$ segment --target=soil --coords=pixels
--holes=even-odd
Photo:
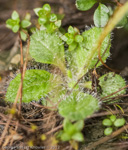
[[[36,16],[34,15],[33,8],[40,7],[45,3],[49,3],[52,7],[53,11],[58,13],[65,14],[65,17],[63,21],[63,26],[66,30],[69,25],[77,27],[81,30],[85,30],[85,25],[89,26],[93,26],[93,15],[96,5],[90,10],[86,12],[82,12],[77,10],[75,6],[75,0],[36,0],[30,1],[32,0],[0,0],[0,40],[0,76],[3,78],[0,81],[0,133],[1,136],[9,118],[10,110],[12,108],[12,104],[4,101],[7,88],[11,79],[20,71],[19,68],[20,64],[19,61],[19,43],[17,35],[14,35],[10,30],[5,27],[5,21],[10,17],[13,10],[16,9],[20,14],[23,17],[26,12],[30,12],[32,16],[32,22],[35,23]],[[31,145],[38,146],[33,148],[35,150],[41,148],[47,149],[72,150],[72,148],[69,142],[60,142],[56,141],[54,133],[62,129],[62,124],[63,118],[59,115],[57,111],[50,110],[45,107],[39,102],[34,102],[34,101],[29,104],[22,104],[21,114],[16,113],[13,117],[5,136],[4,143],[7,149],[27,149],[28,143]],[[94,145],[92,149],[99,150],[128,150],[127,134],[127,130],[126,130],[114,138],[110,137],[108,141],[102,142],[95,147],[95,142],[98,142],[100,140],[104,140],[104,133],[103,135],[104,128],[102,125],[102,121],[105,117],[113,112],[119,116],[123,116],[128,122],[127,116],[128,111],[127,107],[128,103],[128,98],[126,97],[121,99],[120,103],[118,103],[124,111],[124,113],[117,107],[113,104],[103,104],[100,110],[92,116],[85,120],[85,124],[83,132],[85,138],[84,142],[79,144],[79,150],[87,150],[87,146]],[[111,57],[107,60],[107,64],[112,68],[120,70],[120,74],[126,79],[126,84],[128,81],[128,62],[127,58],[128,54],[128,30],[122,29],[117,29],[113,31],[113,36],[111,53],[112,53]],[[27,68],[37,68],[55,71],[53,67],[34,62],[35,61],[30,61],[27,66]],[[102,67],[96,71],[101,75],[106,72],[110,71],[104,67]],[[47,138],[43,141],[39,138],[45,134]],[[25,42],[24,45],[25,48]]]

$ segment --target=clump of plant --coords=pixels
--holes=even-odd
[[[40,28],[36,28],[31,36],[30,41],[30,53],[31,57],[35,59],[36,62],[53,65],[61,71],[61,73],[52,73],[45,70],[39,70],[35,69],[27,70],[23,82],[23,88],[22,103],[28,103],[33,100],[38,101],[43,97],[42,104],[51,108],[51,109],[58,110],[59,114],[64,118],[64,129],[61,133],[60,139],[64,141],[74,140],[79,141],[83,141],[83,136],[81,133],[83,126],[83,120],[90,116],[99,109],[101,104],[100,99],[106,97],[119,90],[125,86],[125,81],[120,75],[114,74],[111,72],[102,76],[96,80],[99,82],[96,88],[100,87],[102,92],[97,91],[97,93],[91,92],[84,92],[83,85],[93,83],[92,81],[88,81],[85,77],[90,69],[95,69],[105,63],[107,58],[110,56],[111,39],[111,35],[110,33],[115,26],[119,21],[116,17],[112,20],[116,21],[108,23],[109,28],[102,28],[107,24],[109,17],[110,10],[103,4],[99,3],[99,6],[94,14],[94,18],[95,26],[87,30],[82,33],[77,28],[70,26],[67,33],[63,34],[61,31],[61,19],[55,14],[51,13],[51,8],[49,4],[45,4],[42,8],[33,9],[38,17],[38,21]],[[12,19],[7,20],[6,24],[14,33],[27,27],[31,24],[29,21],[20,21],[18,13],[15,10],[12,15]],[[11,81],[6,94],[6,101],[14,102],[15,98],[17,94],[17,90],[20,84],[21,80],[21,74],[18,74],[15,79]],[[81,10],[87,10],[91,8],[98,0],[84,0],[76,0],[77,7]],[[126,93],[125,88],[119,92],[114,94],[115,96]],[[121,17],[125,15],[126,9],[120,16]],[[67,44],[68,48],[64,45]],[[103,102],[107,102],[104,99]],[[71,122],[77,122],[73,124]],[[110,81],[112,83],[110,86]],[[102,59],[99,57],[102,56]],[[122,11],[122,7],[120,11]]]
[[[109,115],[109,118],[104,119],[102,122],[103,125],[108,127],[104,130],[104,134],[106,135],[110,135],[113,131],[116,127],[117,128],[121,127],[125,125],[125,119],[123,118],[116,118],[116,116],[115,115],[111,115],[110,117]]]
[[[16,32],[20,31],[20,35],[22,40],[26,41],[27,37],[26,32],[27,34],[27,29],[25,28],[28,28],[31,24],[30,19],[31,17],[29,13],[27,13],[23,20],[20,20],[19,15],[16,11],[13,11],[13,12],[10,19],[7,20],[6,23],[7,28],[11,29],[14,33],[18,33]]]
[[[67,141],[74,140],[80,142],[82,142],[84,139],[83,134],[82,136],[81,130],[83,129],[84,125],[84,121],[82,120],[78,121],[74,124],[72,124],[69,120],[65,119],[63,123],[63,130],[61,130],[57,136],[57,138],[59,138],[63,141]]]

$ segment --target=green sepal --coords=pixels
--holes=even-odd
[[[41,8],[35,8],[34,11],[37,16],[39,16],[38,12],[43,9]]]
[[[84,40],[83,39],[82,35],[76,35],[75,37],[75,41],[79,43],[80,43]]]
[[[51,8],[49,4],[44,4],[42,8],[43,8],[43,11],[44,9],[47,13],[51,13]]]
[[[11,14],[11,18],[14,20],[17,20],[19,17],[19,13],[18,15],[17,11],[13,11],[12,16]]]
[[[48,21],[46,17],[40,17],[39,16],[38,21],[40,25],[47,23],[47,21]]]
[[[54,22],[57,21],[57,18],[56,14],[51,14],[49,20],[50,22]]]
[[[82,133],[80,132],[76,132],[78,133],[73,134],[72,139],[76,141],[80,142],[84,141],[84,137]]]
[[[21,26],[22,28],[26,28],[30,26],[31,24],[31,22],[27,20],[26,21],[25,19],[21,21]]]
[[[68,45],[72,44],[74,40],[75,39],[69,38],[68,38],[66,42]]]
[[[14,25],[14,21],[12,19],[8,19],[6,22],[6,27],[10,29],[12,29],[12,28]]]
[[[61,25],[61,20],[59,20],[55,22],[55,26],[59,28]]]
[[[26,13],[25,18],[23,19],[30,21],[31,17],[31,14],[30,13]]]
[[[68,34],[69,33],[74,35],[75,33],[74,28],[71,26],[69,26],[68,30]]]
[[[12,31],[15,33],[18,32],[18,31],[20,27],[19,25],[16,25],[12,27]]]
[[[22,40],[25,41],[27,40],[27,36],[26,33],[25,33],[22,31],[20,31],[21,37]],[[27,32],[27,31],[26,30],[26,32]]]

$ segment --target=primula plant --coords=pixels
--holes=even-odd
[[[101,44],[98,48],[98,41],[103,33],[104,29],[103,27],[108,23],[110,17],[113,13],[109,8],[97,0],[77,0],[76,5],[78,9],[84,11],[89,9],[96,3],[100,3],[94,14],[94,26],[87,30],[81,33],[76,27],[69,26],[67,33],[61,32],[61,22],[62,16],[51,13],[51,8],[49,4],[45,4],[42,8],[38,8],[34,9],[34,11],[38,17],[39,28],[35,28],[30,38],[30,49],[29,51],[32,58],[37,62],[53,65],[61,71],[61,73],[52,73],[45,70],[40,70],[34,69],[26,70],[25,76],[23,82],[23,88],[22,103],[28,103],[32,101],[38,101],[43,98],[42,105],[48,106],[52,110],[58,110],[59,114],[64,118],[63,128],[64,128],[58,136],[63,141],[68,141],[73,140],[82,142],[84,138],[81,132],[84,126],[84,122],[82,122],[94,113],[94,112],[98,111],[104,102],[106,103],[110,101],[103,98],[107,97],[111,97],[121,95],[126,93],[125,89],[119,90],[126,85],[124,79],[119,75],[115,73],[111,72],[107,73],[100,77],[96,78],[97,82],[96,89],[96,93],[93,89],[93,86],[88,86],[90,90],[84,90],[87,86],[84,85],[93,85],[93,81],[87,79],[86,74],[92,69],[96,70],[100,66],[105,63],[107,58],[110,56],[111,38],[111,34],[110,32],[106,35],[104,39],[99,42]],[[12,31],[16,33],[16,32],[20,31],[21,37],[23,33],[21,29],[25,29],[31,25],[30,20],[26,18],[20,21],[18,12],[14,11],[12,14],[12,18],[8,19],[6,23],[8,28],[12,29]],[[20,84],[21,80],[21,74],[19,74],[11,81],[7,91],[6,96],[6,100],[13,103],[17,94],[17,90]],[[99,52],[100,52],[100,56],[102,56],[102,61],[98,58]],[[115,24],[118,23],[117,19]],[[98,51],[99,47],[101,51]],[[119,97],[117,100],[120,101]],[[125,16],[122,14],[123,18]],[[101,99],[103,99],[101,104]]]

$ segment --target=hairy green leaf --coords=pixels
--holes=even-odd
[[[22,102],[23,102],[27,103],[33,100],[38,100],[43,97],[49,92],[50,88],[50,84],[49,79],[50,81],[50,76],[51,76],[49,72],[42,70],[27,70],[25,76],[23,83],[23,93]],[[18,74],[15,79],[11,81],[9,86],[7,90],[6,96],[6,100],[11,101],[9,102],[14,102],[15,99],[17,94],[17,91],[19,87],[21,79],[21,74]]]
[[[30,47],[30,55],[38,62],[50,64],[53,64],[57,66],[64,72],[65,68],[65,64],[64,51],[64,45],[60,38],[58,37],[56,33],[47,33],[47,32],[43,30],[44,31],[38,31],[31,36]]]
[[[93,7],[94,4],[97,3],[97,0],[76,0],[76,5],[79,10],[84,11],[88,10]]]
[[[107,23],[109,19],[109,15],[108,12],[109,14],[109,9],[103,4],[100,3],[94,14],[94,23],[96,27],[104,27]]]
[[[60,115],[61,115],[66,118],[73,121],[77,120],[81,120],[86,118],[87,117],[91,115],[97,110],[98,110],[99,106],[98,104],[98,100],[91,95],[79,92],[75,92],[77,91],[74,92],[64,100],[60,102],[59,107],[59,111]]]
[[[123,87],[126,86],[125,80],[120,76],[121,75],[115,74],[110,72],[110,73],[104,75],[99,78],[99,82],[100,80],[99,85],[101,86],[102,90],[101,98],[102,97],[104,97],[110,95],[112,93],[117,91]],[[115,94],[109,97],[109,98],[112,97],[117,96],[123,94],[125,94],[126,90],[124,89]]]
[[[84,32],[83,31],[82,37],[83,35],[83,41],[82,43],[78,45],[76,49],[72,51],[68,51],[66,54],[67,58],[72,74],[76,76],[77,72],[78,74],[80,70],[84,70],[83,71],[85,70],[83,69],[85,64],[88,59],[88,57],[90,54],[92,49],[96,44],[103,29],[101,28],[94,27],[90,29]],[[110,35],[108,35],[105,39],[103,43],[102,42],[101,51],[101,57],[103,54],[102,60],[105,62],[108,56],[110,55],[109,50],[111,45],[110,42]],[[91,61],[88,69],[90,69],[94,68],[96,63],[97,63],[98,59],[98,50],[94,55],[93,59]],[[96,67],[100,66],[102,64],[99,60],[99,62]],[[106,52],[103,56],[104,51],[106,51]]]
[[[121,20],[117,25],[116,28],[122,28],[128,23],[128,19],[127,16],[124,16]]]

